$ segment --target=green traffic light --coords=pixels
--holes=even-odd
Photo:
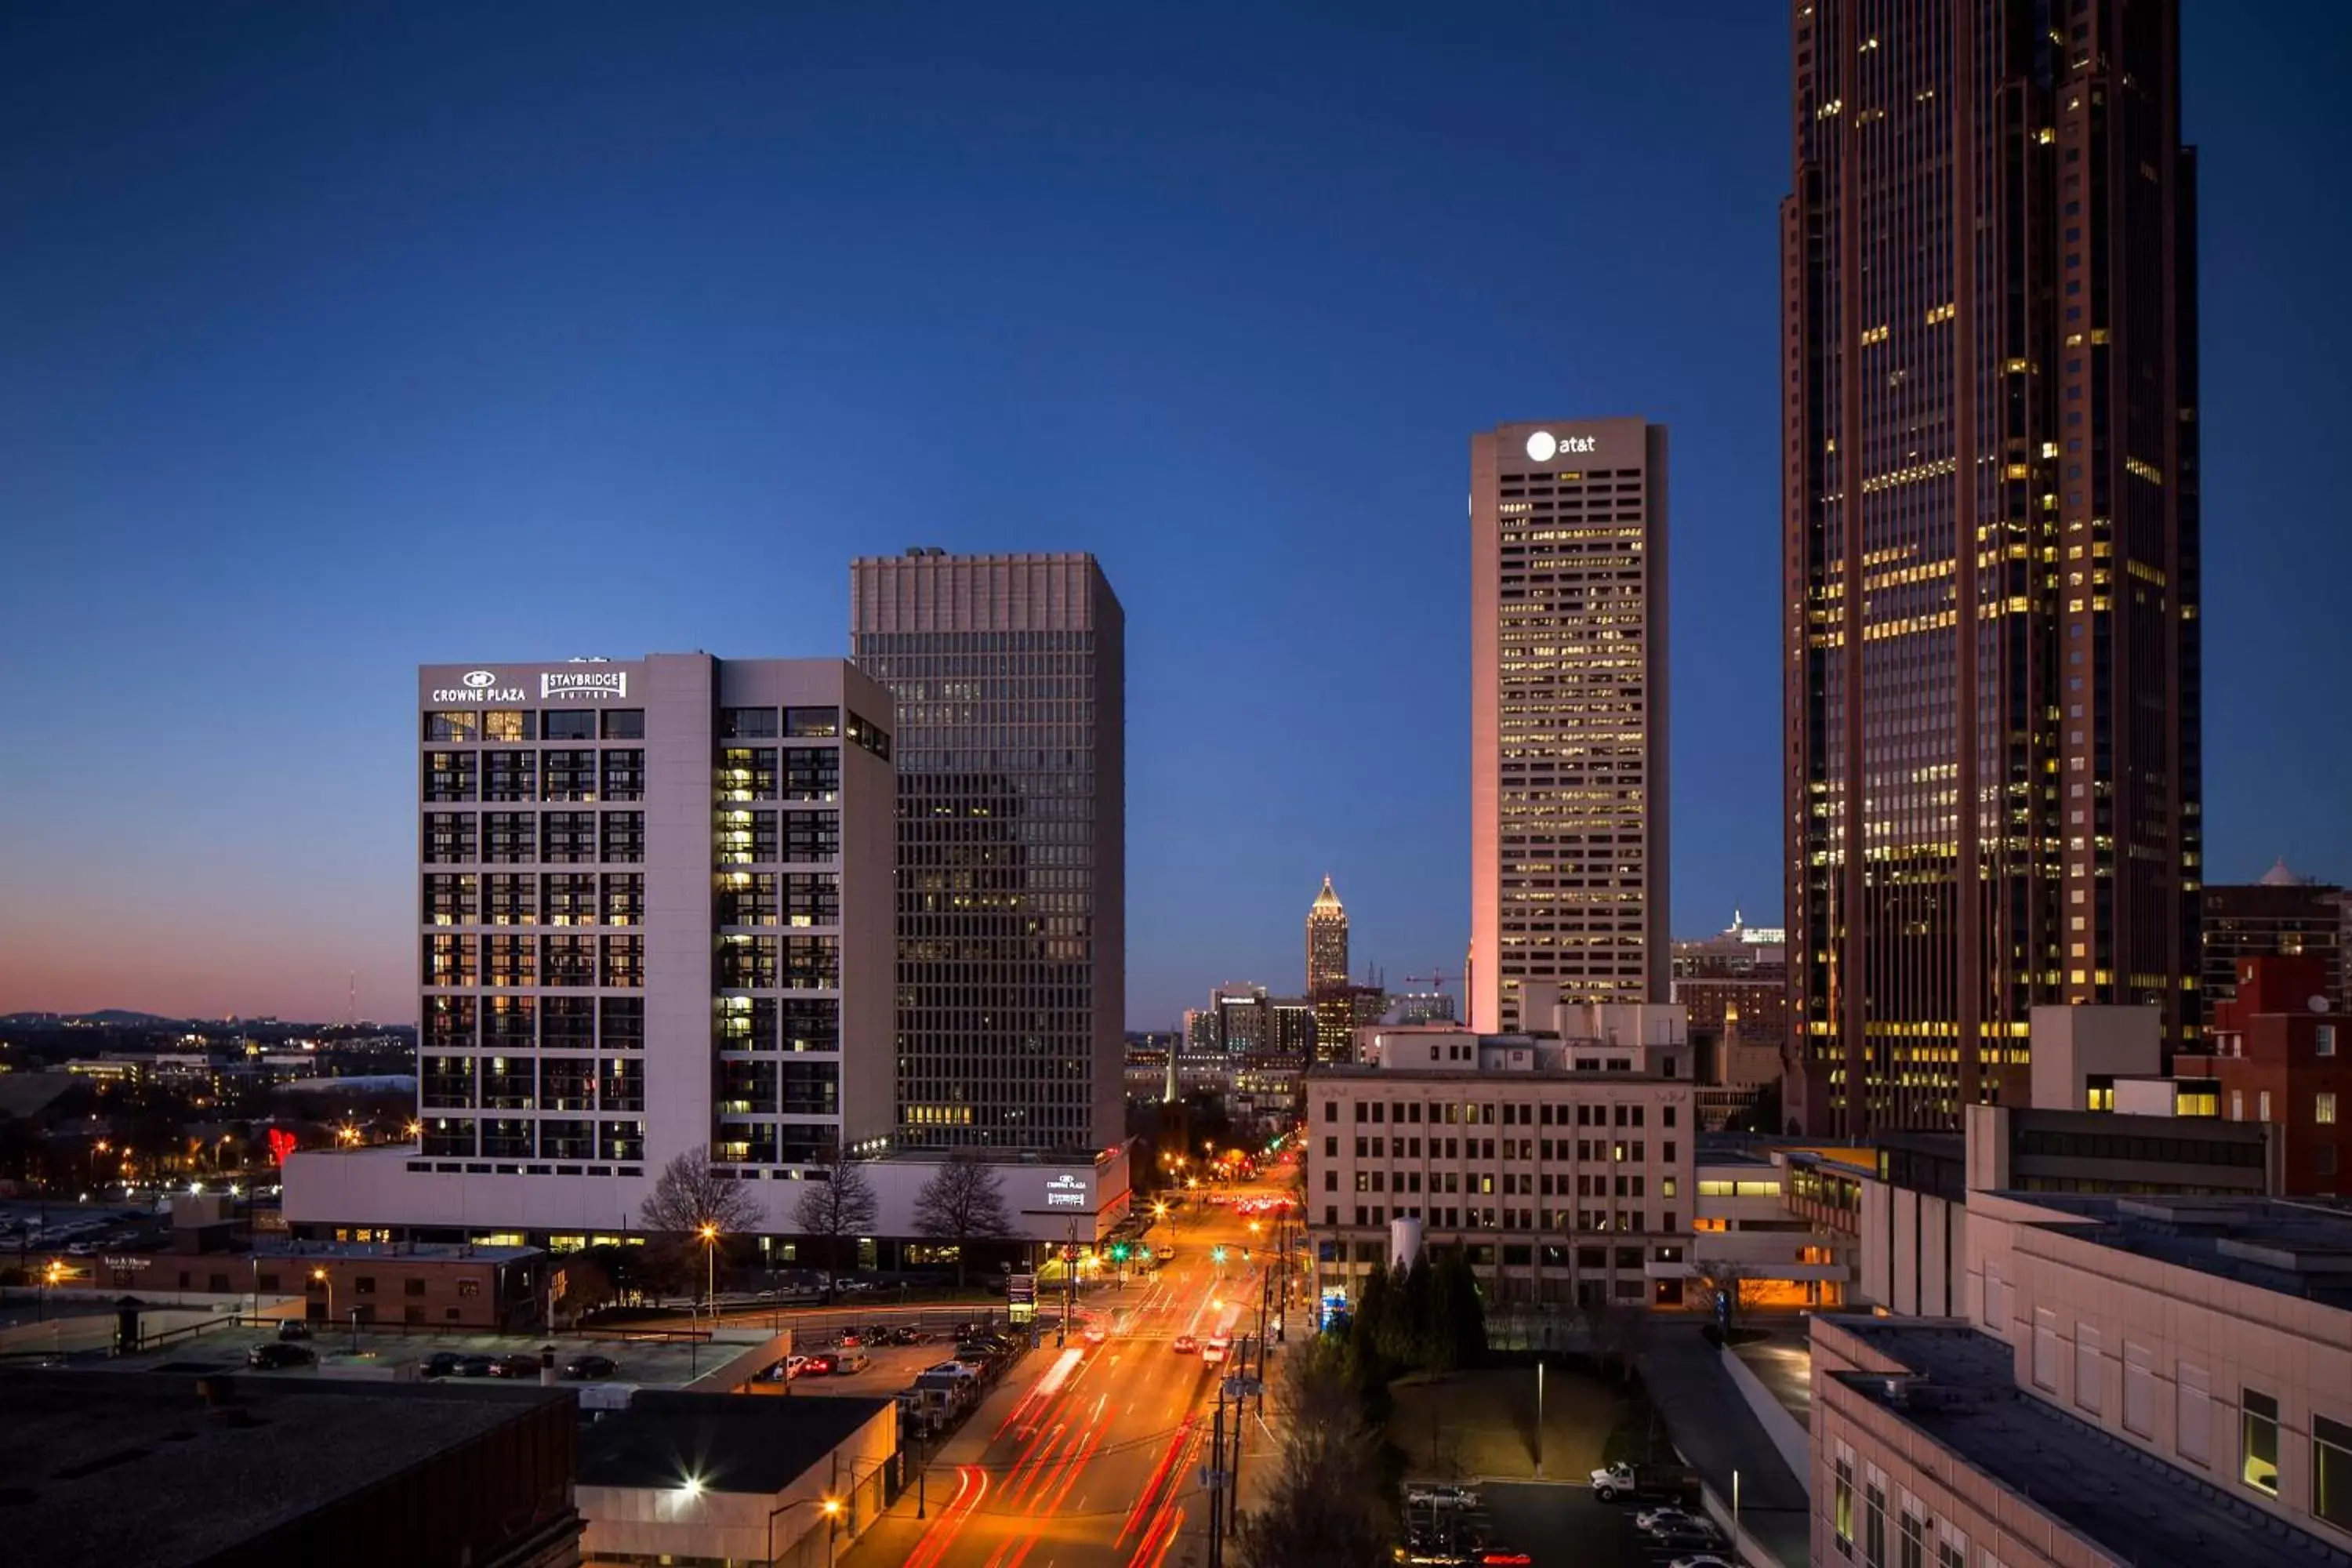
[[[1213,1261],[1221,1264],[1226,1260],[1226,1249],[1223,1245],[1213,1246],[1212,1254]]]

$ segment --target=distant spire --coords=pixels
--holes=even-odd
[[[1313,901],[1312,908],[1317,910],[1341,910],[1343,907],[1333,888],[1330,877],[1327,875],[1323,880],[1322,888]]]
[[[2305,879],[2293,870],[2283,856],[2276,859],[2273,868],[2260,879],[2260,885],[2271,887],[2304,886]]]

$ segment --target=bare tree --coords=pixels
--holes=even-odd
[[[1391,1562],[1390,1531],[1393,1521],[1380,1483],[1381,1436],[1367,1421],[1359,1384],[1360,1373],[1343,1341],[1327,1337],[1312,1341],[1285,1361],[1286,1415],[1272,1472],[1262,1476],[1265,1507],[1241,1515],[1235,1559],[1245,1568],[1381,1568]]]
[[[860,1164],[849,1160],[837,1146],[827,1152],[824,1163],[824,1179],[808,1183],[794,1209],[795,1223],[802,1234],[824,1241],[829,1267],[827,1299],[833,1297],[832,1277],[838,1274],[841,1243],[872,1231],[878,1211],[874,1192]]]
[[[1647,1346],[1653,1320],[1647,1309],[1636,1303],[1618,1300],[1597,1302],[1581,1310],[1596,1354],[1605,1362],[1614,1361],[1621,1378],[1627,1374]]]
[[[715,1246],[717,1239],[757,1230],[763,1216],[761,1204],[733,1178],[713,1167],[707,1148],[695,1148],[675,1156],[665,1167],[639,1210],[639,1223],[664,1241],[677,1260],[696,1245]]]
[[[929,1238],[952,1242],[957,1249],[957,1286],[964,1287],[971,1242],[1006,1238],[1018,1234],[1003,1190],[1000,1173],[968,1150],[956,1150],[918,1194],[914,1208],[915,1230]]]
[[[1729,1330],[1742,1326],[1761,1296],[1761,1283],[1747,1265],[1728,1258],[1699,1261],[1696,1276],[1710,1295],[1710,1302]]]

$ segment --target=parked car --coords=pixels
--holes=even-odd
[[[618,1371],[617,1363],[605,1356],[593,1352],[573,1357],[564,1364],[563,1373],[566,1378],[582,1381],[590,1381],[613,1377]]]
[[[492,1375],[494,1358],[485,1354],[472,1354],[462,1357],[458,1362],[457,1370],[459,1375],[467,1378],[479,1378]]]
[[[966,1379],[977,1378],[977,1368],[961,1361],[950,1360],[925,1368],[923,1375],[938,1375]]]
[[[1726,1558],[1711,1552],[1702,1552],[1672,1559],[1667,1568],[1734,1568],[1733,1564]]]
[[[1475,1489],[1453,1485],[1426,1483],[1408,1486],[1405,1496],[1409,1506],[1465,1510],[1477,1509],[1481,1503],[1480,1496]]]
[[[835,1342],[838,1346],[845,1349],[857,1348],[867,1342],[865,1331],[854,1329],[841,1331],[835,1337]]]
[[[771,1367],[765,1374],[770,1381],[790,1381],[801,1375],[805,1369],[806,1356],[795,1354],[788,1357]]]
[[[312,1339],[312,1331],[307,1322],[298,1319],[288,1319],[280,1321],[277,1331],[277,1339],[286,1342],[305,1341]]]
[[[539,1355],[518,1352],[494,1359],[489,1370],[491,1376],[508,1379],[536,1380],[541,1370],[541,1361]]]
[[[829,1375],[835,1373],[839,1363],[839,1358],[835,1353],[820,1352],[805,1357],[803,1368],[803,1374],[815,1376]]]
[[[420,1364],[419,1375],[425,1378],[443,1378],[457,1374],[462,1359],[457,1352],[445,1351],[432,1353]]]
[[[1183,1354],[1197,1353],[1200,1348],[1198,1342],[1192,1334],[1179,1334],[1172,1342],[1171,1348],[1175,1353]]]
[[[266,1342],[252,1347],[247,1353],[248,1366],[257,1370],[274,1370],[315,1364],[316,1353],[305,1345],[283,1342]]]
[[[1705,1522],[1700,1518],[1679,1507],[1663,1507],[1641,1511],[1635,1515],[1634,1522],[1637,1528],[1646,1533],[1663,1530],[1693,1526]]]
[[[843,1353],[835,1359],[834,1372],[835,1375],[849,1375],[866,1371],[872,1364],[871,1358],[862,1352],[851,1352]]]

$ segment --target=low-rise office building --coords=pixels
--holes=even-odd
[[[898,1494],[898,1408],[895,1400],[828,1396],[782,1400],[640,1390],[625,1409],[606,1415],[581,1436],[577,1503],[583,1521],[583,1568],[648,1568],[675,1563],[732,1563],[771,1568],[823,1568],[854,1542]]]
[[[1349,1289],[1389,1259],[1391,1221],[1413,1220],[1428,1246],[1464,1248],[1496,1302],[1679,1305],[1684,1296],[1696,1142],[1688,1043],[1680,1008],[1640,1004],[1559,1005],[1555,987],[1530,983],[1523,993],[1527,1015],[1553,1024],[1549,1033],[1491,1036],[1431,1027],[1365,1031],[1367,1059],[1359,1065],[1324,1064],[1308,1072],[1306,1214],[1323,1287]]]
[[[2218,1568],[2342,1563],[2352,1552],[2352,1218],[2336,1210],[2263,1198],[1978,1194],[1968,1213],[1968,1260],[1958,1314],[1936,1318],[1812,1320],[1812,1556],[1817,1563],[1994,1563],[2005,1568],[2105,1568],[2167,1563]]]

